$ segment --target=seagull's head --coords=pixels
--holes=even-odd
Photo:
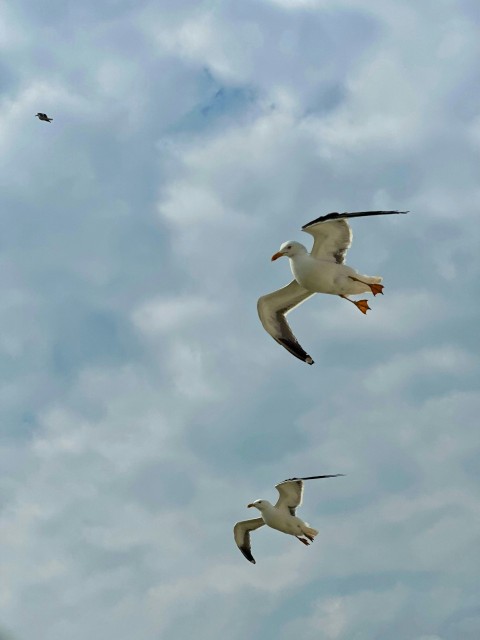
[[[282,244],[279,251],[272,256],[271,260],[273,261],[281,257],[285,256],[291,258],[295,256],[303,253],[307,253],[306,247],[300,243],[295,241],[289,241]]]
[[[264,510],[264,509],[270,505],[270,503],[266,500],[259,499],[247,505],[248,509],[249,508],[253,507],[258,509],[260,511]]]

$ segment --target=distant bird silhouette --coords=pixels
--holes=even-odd
[[[36,115],[39,119],[40,120],[48,122],[50,122],[54,119],[48,117],[47,114],[43,113],[37,113]]]

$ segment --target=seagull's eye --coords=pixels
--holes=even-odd
[[[292,247],[290,244],[287,248],[287,249],[291,249]]]

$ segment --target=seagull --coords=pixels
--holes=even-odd
[[[256,561],[251,553],[250,532],[255,530],[265,525],[295,537],[307,546],[313,541],[318,531],[296,516],[296,508],[301,505],[303,496],[303,481],[307,480],[329,478],[342,476],[345,474],[336,474],[332,475],[323,475],[300,478],[291,478],[274,485],[280,495],[274,506],[267,500],[260,499],[246,505],[250,508],[254,507],[260,511],[261,517],[238,522],[234,526],[234,538],[238,547],[246,559],[256,565]]]
[[[38,112],[36,115],[39,119],[40,120],[48,122],[50,122],[54,119],[48,117],[47,114]]]
[[[368,276],[360,274],[352,268],[344,264],[346,253],[351,244],[353,235],[347,219],[357,217],[400,214],[405,214],[409,211],[379,211],[332,213],[322,216],[304,225],[301,229],[314,237],[313,248],[309,254],[305,246],[295,241],[289,241],[282,244],[279,251],[272,256],[272,262],[283,256],[288,256],[294,280],[281,289],[260,297],[257,304],[258,315],[265,330],[280,344],[297,358],[311,365],[315,362],[299,344],[286,319],[287,314],[316,293],[334,294],[352,303],[365,315],[370,308],[367,300],[352,300],[348,296],[370,291],[375,296],[383,291],[382,278],[378,276]]]

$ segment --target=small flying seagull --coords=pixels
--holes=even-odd
[[[47,114],[38,112],[36,115],[39,119],[40,120],[48,122],[50,122],[54,119],[48,117]]]
[[[409,211],[394,211],[380,211],[332,213],[320,217],[304,225],[301,229],[314,237],[314,243],[310,254],[304,245],[295,241],[289,241],[282,244],[279,251],[272,256],[272,261],[284,256],[288,256],[294,280],[285,287],[259,298],[257,305],[258,315],[265,330],[280,344],[294,356],[311,365],[315,362],[303,349],[294,335],[286,319],[287,314],[316,293],[336,295],[354,304],[365,315],[370,308],[366,299],[355,301],[347,296],[371,291],[374,296],[383,292],[382,277],[362,275],[344,263],[347,250],[351,245],[353,234],[347,219],[358,217],[399,214],[405,214]]]
[[[296,508],[302,504],[304,481],[306,480],[339,477],[345,474],[336,474],[332,475],[323,475],[308,477],[287,479],[274,486],[280,495],[274,506],[267,500],[259,499],[247,505],[249,508],[254,507],[260,511],[261,517],[238,522],[234,526],[234,538],[238,547],[247,560],[254,564],[256,563],[251,551],[250,532],[255,530],[265,525],[295,537],[307,546],[313,541],[318,531],[296,516]]]

